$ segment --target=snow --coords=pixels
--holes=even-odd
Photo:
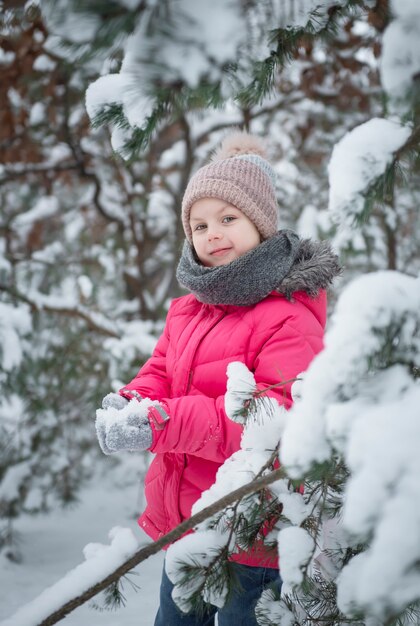
[[[245,27],[239,1],[227,3],[223,0],[215,0],[210,4],[205,0],[182,0],[180,4],[181,17],[176,25],[177,39],[168,39],[162,51],[162,61],[169,76],[174,75],[179,76],[189,85],[193,87],[197,86],[203,76],[209,76],[210,80],[216,79],[220,72],[219,67],[235,58],[237,50],[244,39]],[[219,18],[223,13],[223,20]],[[186,42],[183,46],[180,42]]]
[[[152,236],[159,237],[171,230],[174,226],[176,218],[173,208],[173,199],[169,193],[163,189],[156,189],[149,194],[147,214],[147,228]]]
[[[104,572],[133,552],[141,541],[145,545],[149,540],[137,526],[134,515],[136,486],[123,477],[127,471],[133,472],[133,466],[123,465],[118,468],[114,466],[81,492],[80,503],[77,507],[54,511],[48,515],[22,516],[15,524],[20,535],[24,559],[21,564],[14,563],[2,556],[0,562],[3,601],[0,606],[0,618],[2,626],[33,626],[39,623],[40,615],[46,615],[62,600],[88,583],[90,575],[94,579],[103,577]],[[163,553],[159,553],[136,567],[132,579],[141,589],[136,592],[125,581],[123,592],[127,599],[127,605],[117,611],[94,611],[93,603],[101,604],[100,595],[65,617],[65,623],[69,626],[113,626],[117,623],[122,623],[126,626],[138,626],[140,613],[142,626],[152,626],[157,608]],[[52,591],[40,596],[41,592],[60,579],[60,585],[52,587],[56,596],[52,596]],[[107,538],[111,529],[119,525],[124,528],[111,532],[111,542]],[[83,562],[83,549],[88,559]],[[67,570],[69,575],[62,579]]]
[[[352,225],[361,214],[364,208],[366,194],[370,186],[374,184],[378,177],[385,173],[386,167],[391,164],[395,153],[408,139],[412,131],[411,127],[402,125],[395,121],[378,118],[372,118],[367,122],[358,126],[343,137],[334,147],[328,168],[330,189],[329,194],[329,210],[339,224]]]
[[[58,143],[51,147],[48,147],[48,158],[51,165],[59,164],[63,161],[72,157],[71,147],[66,143],[62,142],[63,143]]]
[[[236,421],[243,424],[245,420],[240,414],[244,411],[244,405],[252,399],[256,388],[255,380],[253,375],[243,363],[239,362],[233,362],[228,365],[227,370],[228,381],[227,384],[227,391],[225,395],[225,409],[226,413],[231,420]]]
[[[100,25],[100,18],[91,13],[85,12],[82,19],[79,11],[76,10],[72,12],[68,7],[65,0],[56,0],[53,5],[45,2],[40,3],[43,18],[47,25],[47,30],[52,33],[54,37],[67,40],[74,43],[81,44],[92,41]],[[61,52],[63,55],[68,54],[61,46]]]
[[[156,344],[157,339],[154,335],[155,328],[153,323],[149,320],[132,320],[121,325],[121,337],[105,339],[104,347],[114,359],[132,362],[140,355],[145,356],[150,356]]]
[[[342,520],[333,530],[334,540],[341,546],[367,544],[363,555],[352,559],[342,570],[337,582],[339,608],[348,616],[363,612],[379,620],[403,610],[407,604],[418,599],[420,575],[416,566],[420,558],[420,500],[418,443],[420,436],[420,423],[417,418],[420,399],[420,389],[413,379],[409,364],[420,365],[419,313],[420,309],[419,279],[396,272],[384,271],[365,275],[351,282],[340,296],[326,336],[324,351],[316,357],[306,373],[300,389],[301,397],[290,411],[281,442],[280,457],[291,476],[299,477],[317,463],[328,460],[333,453],[339,453],[350,472],[343,496]],[[337,576],[333,562],[318,552],[314,557],[327,577]],[[298,577],[293,578],[302,559],[290,550],[290,568],[296,560],[290,579],[292,584],[298,584]],[[288,543],[282,538],[279,547],[283,578],[288,576],[281,547]],[[334,547],[330,536],[324,535],[320,546],[326,550]],[[395,364],[383,367],[390,353]]]
[[[283,27],[291,27],[296,28],[305,27],[308,21],[309,13],[316,12],[316,16],[314,16],[313,20],[319,30],[326,25],[329,17],[328,10],[331,5],[330,1],[320,0],[301,0],[298,2],[289,3],[289,11],[285,10],[284,3],[280,15],[282,19]],[[343,1],[339,1],[335,3],[338,6],[343,5]]]
[[[98,581],[103,579],[121,565],[137,551],[138,543],[130,529],[122,528],[112,528],[109,534],[111,541],[109,546],[102,544],[89,544],[84,548],[85,562],[77,566],[49,588],[45,589],[36,599],[18,610],[11,619],[2,622],[2,626],[36,626],[64,604],[83,593]]]
[[[3,477],[0,486],[0,501],[12,502],[14,500],[18,498],[20,485],[25,478],[27,478],[31,471],[31,465],[26,461],[16,464],[6,469],[5,475]]]
[[[29,121],[30,125],[36,125],[40,124],[45,121],[45,105],[40,102],[36,102],[32,107],[30,113]]]
[[[111,104],[120,104],[126,119],[132,128],[143,127],[147,117],[152,113],[155,103],[154,93],[156,81],[171,84],[175,81],[181,81],[192,87],[197,87],[203,78],[209,81],[221,80],[223,65],[233,60],[246,35],[246,30],[239,1],[227,3],[223,0],[213,0],[210,6],[205,0],[180,0],[177,9],[166,22],[165,31],[160,27],[150,28],[149,20],[157,19],[153,7],[147,7],[143,12],[134,32],[124,43],[124,57],[119,73],[113,73],[102,76],[89,86],[86,93],[86,109],[90,118],[94,119],[98,113]],[[127,138],[126,131],[113,127],[112,138],[113,148],[124,156],[124,144]],[[220,20],[220,12],[223,12],[223,20]]]
[[[53,196],[43,196],[36,201],[33,207],[24,213],[21,213],[16,217],[15,224],[18,229],[32,225],[35,221],[44,220],[49,218],[56,214],[59,210],[59,203],[57,198]]]
[[[90,278],[86,275],[81,275],[77,277],[77,283],[80,290],[80,292],[83,298],[89,299],[91,296],[93,292],[93,284]]]
[[[181,165],[185,162],[186,158],[186,149],[185,142],[179,141],[174,143],[171,147],[163,151],[160,157],[159,162],[159,169],[167,169],[175,167]]]
[[[199,568],[208,568],[219,552],[227,545],[228,535],[217,530],[207,530],[199,533],[190,534],[170,546],[167,552],[165,563],[165,570],[171,582],[175,585],[172,596],[180,609],[186,613],[191,610],[190,594],[196,592],[205,582],[205,576]],[[217,606],[222,607],[226,598],[227,588],[219,595],[209,593],[208,589],[204,589],[203,599]],[[196,575],[187,582],[182,582],[183,572],[181,564],[197,568]]]
[[[0,48],[0,65],[6,66],[11,64],[14,60],[16,55],[15,54],[15,53],[11,51],[7,51],[7,52],[2,48]]]
[[[23,357],[23,350],[21,342],[21,337],[30,332],[32,324],[28,306],[22,304],[17,307],[0,302],[0,343],[1,347],[0,352],[0,360],[2,369],[6,371],[10,371],[19,365]]]
[[[86,111],[92,120],[103,107],[110,104],[119,103],[122,92],[124,88],[131,88],[134,84],[134,79],[130,75],[114,74],[102,76],[89,86],[86,92]]]
[[[192,507],[192,514],[196,514],[231,492],[250,482],[255,478],[271,470],[267,467],[284,429],[287,411],[273,398],[259,397],[251,405],[241,440],[241,449],[228,458],[218,470],[214,484],[202,494]],[[167,559],[168,574],[175,586],[173,596],[180,608],[186,612],[191,606],[191,595],[199,589],[203,599],[217,606],[223,606],[228,590],[221,577],[218,588],[205,584],[203,570],[197,569],[197,575],[189,586],[181,584],[184,563],[199,563],[204,569],[220,549],[229,542],[229,549],[233,552],[233,547],[241,545],[240,538],[232,530],[230,521],[235,514],[234,507],[228,507],[221,515],[217,514],[217,532],[213,527],[216,518],[210,518],[197,526],[193,535],[186,535],[168,550]],[[236,421],[237,409],[246,397],[253,393],[255,382],[253,375],[242,362],[229,363],[227,370],[228,380],[227,405],[234,409],[230,416]],[[281,502],[283,494],[287,498],[290,491],[285,481],[279,481],[273,485],[273,491]],[[240,501],[236,507],[237,513],[249,518],[248,510],[254,503],[252,497]],[[292,505],[288,508],[292,513],[298,509]]]
[[[398,612],[406,605],[418,599],[420,580],[417,564],[420,557],[420,487],[418,479],[420,472],[420,459],[418,453],[418,442],[420,438],[420,423],[418,419],[418,408],[420,404],[420,388],[407,380],[405,393],[385,403],[369,408],[357,419],[349,437],[347,458],[352,475],[348,483],[343,511],[343,525],[350,535],[370,539],[368,548],[363,557],[343,570],[342,577],[338,582],[338,604],[345,613],[354,606],[365,609],[380,619],[390,612]]]
[[[368,375],[371,365],[370,360],[381,348],[381,332],[399,320],[404,320],[399,336],[398,354],[404,353],[412,343],[416,317],[420,308],[420,297],[419,280],[394,271],[380,271],[362,276],[350,283],[341,294],[331,319],[330,326],[325,338],[325,349],[314,359],[305,375],[302,387],[302,400],[291,408],[282,440],[280,457],[290,473],[297,478],[307,471],[313,462],[321,462],[329,458],[331,450],[327,431],[328,427],[331,444],[341,447],[342,428],[338,436],[332,421],[339,422],[344,414],[348,424],[351,413],[356,415],[362,402],[357,398],[362,395],[364,406],[369,397],[382,396],[381,386],[377,390]],[[348,414],[346,404],[354,399]],[[363,394],[360,387],[363,382],[366,387]],[[358,389],[358,396],[354,395],[354,389]]]
[[[293,526],[280,530],[278,537],[278,546],[282,581],[283,579],[282,595],[289,593],[291,589],[302,582],[303,578],[303,571],[305,567],[309,562],[315,547],[312,537],[302,528]]]
[[[301,237],[306,238],[312,238],[317,239],[319,236],[319,210],[313,204],[307,204],[303,209],[296,226],[296,231]]]
[[[299,493],[290,491],[287,480],[276,481],[277,482],[270,486],[270,490],[283,504],[282,515],[288,519],[294,525],[298,526],[307,518],[310,511],[309,505],[305,503],[303,496]]]
[[[42,54],[37,57],[34,62],[33,67],[34,71],[45,72],[50,72],[54,70],[56,66],[56,62],[49,56],[45,54]]]
[[[382,85],[389,94],[395,98],[404,97],[408,89],[412,86],[414,78],[420,71],[420,4],[415,0],[393,0],[391,4],[392,10],[396,17],[387,28],[383,37],[383,49],[380,62],[380,70]]]
[[[256,617],[268,620],[260,623],[276,624],[276,626],[295,626],[296,622],[293,614],[284,603],[276,601],[273,591],[270,589],[263,590],[263,592],[256,606]]]
[[[71,309],[77,314],[91,321],[91,323],[101,328],[107,333],[119,337],[119,330],[117,324],[98,311],[95,311],[80,304],[75,300],[73,291],[74,282],[72,277],[69,277],[67,283],[64,279],[61,287],[64,293],[58,294],[44,294],[38,291],[32,290],[27,293],[28,300],[36,306],[40,311],[44,308],[49,308],[58,311],[65,311]]]

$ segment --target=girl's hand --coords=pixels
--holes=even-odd
[[[99,444],[103,452],[108,455],[117,452],[126,450],[131,451],[148,449],[152,444],[153,438],[152,429],[150,425],[148,414],[149,408],[154,405],[151,400],[146,399],[139,402],[137,400],[125,401],[125,405],[120,409],[108,405],[107,408],[98,409],[96,415],[96,430]]]
[[[124,397],[117,393],[109,393],[102,399],[102,409],[113,408],[119,410],[124,408],[128,404],[128,400]]]

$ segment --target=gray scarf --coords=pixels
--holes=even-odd
[[[192,245],[186,240],[176,274],[179,283],[194,294],[199,301],[209,304],[222,305],[251,306],[261,301],[275,289],[290,299],[294,291],[302,290],[314,297],[322,289],[326,288],[341,271],[337,256],[333,253],[327,242],[314,242],[310,240],[301,240],[297,234],[290,230],[281,230],[275,235],[264,241],[260,245],[229,263],[218,267],[205,267],[198,260]]]

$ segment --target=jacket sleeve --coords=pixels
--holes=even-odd
[[[218,462],[222,462],[240,447],[242,427],[228,418],[224,408],[224,395],[214,398],[202,395],[193,395],[164,400],[164,406],[170,418],[162,425],[151,424],[154,429],[154,438],[151,451],[156,453],[171,452],[187,453]],[[297,375],[306,369],[313,357],[322,348],[322,332],[310,337],[303,334],[292,325],[284,324],[280,328],[273,332],[263,344],[255,359],[253,371],[257,385],[260,390],[267,389],[266,394],[276,399],[288,409],[291,405],[291,386]]]
[[[289,409],[292,403],[291,387],[300,374],[305,371],[314,357],[323,348],[323,332],[319,331],[313,334],[303,333],[296,324],[292,321],[285,324],[265,342],[255,360],[254,367],[254,374],[259,391],[266,390],[265,395],[276,398],[280,404]]]
[[[166,357],[169,341],[169,332],[170,316],[171,310],[169,310],[164,330],[156,345],[152,355],[141,368],[133,380],[119,390],[120,394],[129,399],[133,396],[131,392],[135,392],[143,398],[149,398],[153,400],[160,400],[170,395],[170,385],[167,377],[166,362]]]

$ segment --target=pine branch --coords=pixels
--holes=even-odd
[[[297,56],[300,48],[304,45],[312,45],[317,40],[329,42],[337,35],[339,24],[343,17],[354,14],[357,9],[366,11],[363,0],[348,0],[346,5],[331,4],[328,10],[328,17],[324,25],[319,25],[321,15],[318,8],[308,13],[307,24],[303,27],[289,27],[274,29],[270,32],[269,44],[277,46],[271,51],[269,56],[262,60],[255,63],[252,72],[252,80],[247,86],[239,91],[234,99],[243,106],[249,107],[261,103],[264,98],[270,95],[275,83],[276,72],[281,70]]]
[[[111,52],[117,51],[124,40],[133,33],[144,11],[148,9],[148,3],[144,0],[138,3],[137,7],[130,9],[125,8],[121,3],[110,0],[106,2],[102,0],[92,0],[88,3],[81,0],[72,0],[70,11],[79,16],[81,19],[90,20],[95,19],[98,25],[91,41],[87,42],[77,43],[65,37],[61,38],[60,46],[72,60],[71,65],[76,60],[78,64],[87,62],[99,54],[105,52],[109,56]],[[51,10],[57,12],[57,8],[53,4]],[[66,14],[61,8],[64,19]]]
[[[71,612],[104,590],[139,564],[158,552],[165,546],[174,542],[187,532],[210,517],[233,503],[239,499],[256,492],[285,477],[284,469],[279,468],[260,478],[252,481],[230,493],[183,522],[174,529],[155,542],[140,549],[129,559],[113,572],[78,596],[67,602],[59,609],[53,612],[36,626],[51,626],[63,619]]]

